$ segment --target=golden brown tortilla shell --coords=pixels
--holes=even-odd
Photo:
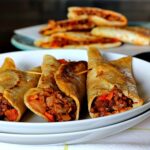
[[[97,27],[93,29],[92,29],[91,33],[96,36],[100,36],[112,38],[116,38],[121,41],[127,43],[129,43],[137,45],[149,45],[150,43],[150,35],[148,31],[148,30],[145,29],[145,30],[141,28],[131,27],[120,28],[118,27]]]
[[[12,58],[6,57],[1,67],[0,68],[0,72],[7,69],[14,69],[15,71],[16,67],[15,63]]]

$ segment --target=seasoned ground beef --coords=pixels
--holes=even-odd
[[[111,14],[107,12],[105,12],[102,10],[97,10],[87,9],[81,10],[82,9],[78,10],[75,10],[75,13],[80,16],[81,15],[86,15],[90,16],[95,15],[106,19],[110,21],[123,21],[121,17],[119,15]]]
[[[4,120],[15,121],[17,117],[18,113],[17,115],[17,112],[11,105],[3,96],[0,92],[0,120]]]
[[[71,98],[67,96],[63,93],[60,91],[55,91],[52,89],[44,89],[44,91],[42,91],[39,93],[33,96],[30,96],[30,101],[38,101],[44,105],[46,105],[46,111],[45,109],[44,114],[48,119],[48,120],[52,122],[57,121],[65,121],[74,120],[76,116],[76,105],[72,98]]]
[[[92,105],[91,111],[92,113],[96,113],[98,117],[99,116],[106,116],[111,114],[115,114],[116,113],[125,111],[131,109],[133,104],[133,100],[129,98],[122,93],[122,91],[115,87],[110,91],[110,92],[97,97],[96,98],[93,102]]]

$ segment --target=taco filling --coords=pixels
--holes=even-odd
[[[12,107],[10,103],[3,97],[3,94],[0,94],[0,120],[1,120],[15,121],[17,119],[18,115],[18,113],[16,109]]]
[[[72,98],[71,98],[67,96],[63,93],[60,91],[55,91],[52,89],[45,89],[41,91],[34,95],[32,95],[29,97],[29,101],[28,101],[33,108],[39,112],[40,112],[49,120],[47,121],[53,122],[60,121],[58,122],[64,121],[75,120],[76,114],[76,105]]]
[[[109,114],[114,114],[119,112],[123,112],[132,108],[133,106],[133,100],[124,95],[121,90],[116,87],[114,87],[110,92],[102,94],[102,95],[96,97],[92,104],[91,111],[91,112],[96,114],[97,117],[111,115]]]

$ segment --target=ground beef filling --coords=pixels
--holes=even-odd
[[[53,41],[49,42],[41,43],[41,45],[39,46],[46,47],[50,47],[55,48],[67,46],[72,45],[82,45],[97,44],[107,44],[114,43],[118,42],[118,40],[113,38],[100,38],[96,37],[95,39],[87,40],[83,40],[81,41],[68,39],[61,37],[56,37],[58,36],[54,37],[53,36]]]
[[[61,21],[57,23],[57,26],[61,28],[65,28],[69,29],[69,27],[72,31],[72,27],[74,29],[87,29],[91,28],[95,26],[92,22],[87,19],[82,19],[80,20],[70,20],[66,21],[62,22],[64,21],[61,22]],[[84,25],[86,26],[83,26]],[[81,26],[83,27],[80,27]]]
[[[101,96],[96,97],[96,98],[93,102],[91,110],[91,113],[96,113],[97,116],[106,116],[111,114],[120,113],[118,112],[123,112],[132,108],[133,106],[133,100],[124,95],[121,90],[120,90],[115,87],[115,88],[112,89],[109,93],[101,95]]]
[[[91,15],[99,16],[106,19],[110,21],[125,21],[118,15],[112,14],[105,12],[102,10],[94,10],[88,9],[86,10],[76,10],[75,13],[80,16],[81,15],[86,15],[91,16],[89,15],[93,16]]]
[[[63,29],[69,31],[73,30],[76,31],[81,30],[85,30],[93,28],[95,25],[94,23],[87,19],[81,19],[79,20],[69,20],[65,21],[67,20],[63,21],[50,21],[47,28],[40,31],[43,35],[47,30],[53,30],[57,29],[59,30]]]
[[[51,89],[45,89],[44,91],[39,93],[36,95],[34,95],[34,100],[40,101],[39,102],[39,104],[43,103],[42,105],[46,106],[45,107],[43,113],[48,119],[50,122],[63,121],[67,121],[74,120],[76,116],[76,105],[72,98],[68,97],[63,93],[60,91],[55,91]],[[31,97],[30,100],[33,100],[33,97]]]
[[[16,120],[18,115],[17,112],[11,105],[3,96],[4,95],[0,94],[0,120],[17,121]]]

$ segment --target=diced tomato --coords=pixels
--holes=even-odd
[[[58,60],[61,64],[65,64],[69,62],[68,61],[64,59],[58,59]]]
[[[54,42],[51,43],[51,47],[54,48],[58,48],[59,47],[59,43],[54,41]]]
[[[55,120],[54,121],[54,116],[46,112],[45,113],[46,118],[47,117],[50,122],[54,122]]]
[[[38,98],[38,95],[32,95],[29,97],[29,101],[30,101],[34,100]]]
[[[106,95],[102,95],[96,98],[99,100],[108,100],[106,99],[107,95],[105,94]]]
[[[5,113],[5,115],[9,121],[15,121],[17,119],[18,115],[18,114],[17,110],[13,109],[9,109],[11,110],[7,110]]]
[[[108,94],[104,94],[98,97],[97,99],[100,100],[112,100],[114,93],[113,91],[109,92]]]
[[[107,100],[111,100],[113,97],[113,91],[109,93],[106,98]]]

